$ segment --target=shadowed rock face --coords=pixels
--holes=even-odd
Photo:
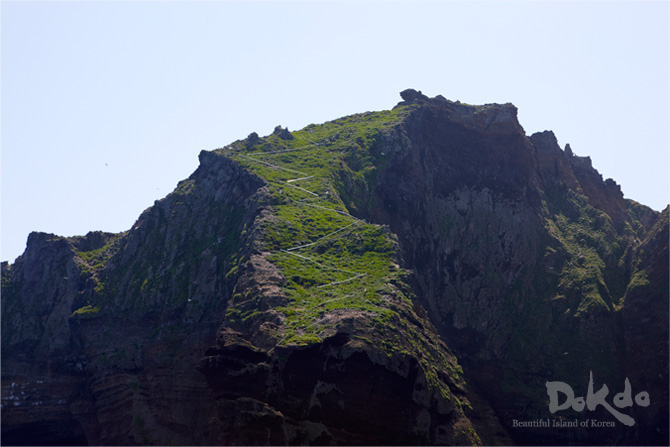
[[[243,244],[242,227],[251,222],[258,209],[251,198],[263,183],[225,158],[202,153],[200,168],[171,194],[143,213],[130,231],[122,235],[91,234],[76,239],[33,233],[23,256],[11,267],[3,263],[3,380],[3,442],[82,444],[207,443],[207,415],[213,411],[212,393],[196,368],[208,344],[214,343],[233,284],[225,279],[237,261],[238,247]],[[25,439],[25,433],[37,426],[44,427]],[[50,427],[62,427],[56,434]]]
[[[517,443],[627,442],[664,444],[667,440],[667,422],[660,423],[667,413],[667,335],[668,297],[667,238],[659,235],[668,228],[668,215],[642,210],[624,199],[619,187],[611,180],[603,181],[588,159],[560,149],[551,131],[526,137],[516,119],[516,110],[512,105],[471,107],[467,114],[460,112],[465,106],[444,100],[407,96],[423,106],[386,136],[379,150],[395,149],[392,161],[369,188],[376,199],[372,203],[366,195],[357,198],[357,208],[365,217],[387,224],[398,235],[406,264],[415,271],[417,295],[445,341],[456,353],[472,382],[482,389]],[[547,417],[545,381],[563,381],[585,389],[591,371],[615,393],[623,390],[624,378],[639,374],[638,387],[654,389],[659,408],[648,408],[635,430],[625,428],[562,433],[558,430],[514,430],[510,421]],[[639,297],[635,284],[642,271],[651,278]],[[605,411],[580,416],[611,418]],[[658,353],[651,354],[651,340],[660,344]],[[634,253],[645,254],[638,262]],[[639,338],[640,346],[630,347]]]
[[[277,348],[274,358],[243,345],[233,344],[208,350],[200,367],[217,398],[219,433],[218,442],[224,444],[247,444],[267,439],[273,444],[363,444],[403,445],[452,440],[460,436],[453,430],[460,416],[449,402],[443,402],[429,392],[427,384],[416,359],[406,356],[387,358],[361,348],[345,333],[339,333],[320,344],[300,349]]]
[[[303,173],[307,154],[264,159],[266,171],[258,171],[240,154],[298,147],[302,137],[281,128],[265,139],[254,134],[221,150],[200,153],[200,167],[172,193],[142,214],[131,230],[121,234],[94,232],[73,239],[33,232],[23,255],[12,265],[2,263],[2,444],[86,445],[169,444],[319,444],[373,445],[446,444],[668,444],[668,208],[662,214],[624,198],[618,185],[601,177],[588,159],[560,149],[552,132],[525,136],[513,104],[471,106],[407,89],[395,111],[363,114],[306,128],[326,198],[371,225],[382,225],[385,243],[396,251],[385,286],[363,291],[358,304],[334,291],[327,301],[351,303],[321,308],[312,323],[293,334],[292,320],[311,309],[298,306],[292,287],[306,282],[278,261],[273,239],[282,226],[281,205],[297,200],[278,186],[279,166]],[[614,420],[606,410],[548,413],[546,381],[563,381],[583,397],[592,371],[596,390],[607,383],[612,398],[629,378],[634,394],[647,390],[652,404],[622,410],[636,419],[635,427],[568,429],[517,428],[512,421],[554,418]],[[331,242],[317,253],[349,253],[342,260],[376,248],[359,235],[356,252]],[[286,230],[298,240],[317,223],[304,214],[305,226]],[[317,323],[323,328],[316,337],[307,330]],[[332,165],[326,161],[334,152],[341,153]]]

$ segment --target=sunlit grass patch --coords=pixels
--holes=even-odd
[[[274,217],[263,231],[263,244],[270,253],[269,260],[278,266],[285,279],[283,290],[290,304],[276,309],[285,315],[282,344],[316,341],[328,325],[324,316],[333,311],[355,310],[364,311],[379,318],[388,318],[391,313],[382,297],[397,273],[395,262],[396,248],[389,234],[379,226],[370,224],[351,215],[338,192],[338,186],[334,182],[342,169],[351,163],[364,177],[375,171],[382,155],[376,153],[374,147],[382,131],[396,125],[408,111],[401,108],[392,111],[358,114],[320,125],[311,125],[300,131],[293,132],[293,139],[285,140],[274,134],[258,140],[252,145],[241,143],[231,146],[231,157],[266,181],[269,186],[271,207]]]

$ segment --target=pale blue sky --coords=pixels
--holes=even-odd
[[[117,232],[129,229],[141,212],[170,191],[196,168],[198,151],[223,146],[254,131],[267,136],[277,124],[293,130],[353,113],[392,108],[400,99],[398,92],[409,87],[469,103],[512,102],[519,108],[519,119],[527,134],[552,129],[562,146],[568,142],[577,155],[589,155],[604,178],[613,177],[628,197],[660,210],[669,202],[670,138],[669,2],[657,2],[311,2],[1,2],[1,149],[2,199],[0,259],[13,261],[23,250],[30,230],[73,236],[96,230]]]

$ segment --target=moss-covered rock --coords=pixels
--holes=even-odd
[[[36,443],[147,444],[524,444],[667,443],[668,323],[668,209],[661,214],[623,197],[617,183],[602,178],[587,158],[559,148],[551,131],[526,137],[513,104],[472,106],[407,90],[394,110],[357,114],[292,132],[282,128],[263,138],[255,134],[217,150],[201,152],[198,170],[143,213],[129,231],[118,234],[96,232],[69,238],[33,232],[25,253],[12,265],[2,264],[3,441],[24,438]],[[609,418],[608,412],[549,414],[546,381],[569,382],[580,394],[591,376],[617,390],[627,376],[634,388],[648,390],[652,405],[635,409],[636,428],[526,429],[514,426],[513,420],[564,418]]]

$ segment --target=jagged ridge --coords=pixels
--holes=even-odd
[[[628,377],[655,396],[667,395],[667,351],[644,351],[645,340],[667,340],[667,216],[625,199],[612,179],[604,181],[587,158],[559,148],[551,132],[525,136],[512,104],[472,106],[407,90],[395,110],[355,115],[294,132],[280,128],[264,139],[254,134],[223,149],[200,153],[200,168],[167,197],[145,212],[129,232],[119,235],[95,233],[75,239],[35,233],[16,265],[3,265],[3,439],[121,444],[158,442],[199,443],[486,443],[519,443],[610,442],[667,443],[667,402],[653,400],[635,430],[531,431],[511,428],[511,420],[547,417],[545,380],[582,384],[591,370],[612,387]],[[645,352],[661,374],[655,377],[640,367],[640,352]],[[580,417],[608,417],[600,412]]]

